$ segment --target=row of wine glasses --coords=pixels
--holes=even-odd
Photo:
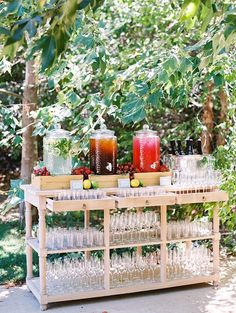
[[[58,201],[67,200],[81,200],[98,199],[102,199],[106,198],[106,194],[105,191],[101,190],[66,190],[59,193],[58,193],[56,197],[54,197],[54,200]]]
[[[167,225],[167,239],[169,240],[182,238],[197,237],[212,235],[212,222],[204,221],[194,221],[190,222],[186,220],[182,220],[184,221],[170,221]]]
[[[178,191],[185,193],[200,192],[209,191],[213,191],[220,186],[222,178],[220,171],[214,169],[214,165],[215,161],[211,155],[179,155],[177,156],[169,155],[164,156],[164,161],[171,170],[172,172],[172,182],[175,187],[179,187],[181,189]],[[182,187],[185,190],[181,190]]]
[[[163,188],[159,186],[154,186],[156,187],[148,187],[130,188],[120,188],[117,193],[118,197],[145,197],[145,196],[149,197],[161,195],[166,194],[166,192]]]
[[[148,253],[144,256],[139,255],[135,253],[126,252],[120,255],[113,253],[111,257],[110,266],[110,276],[111,288],[119,287],[123,286],[132,285],[136,283],[155,282],[160,280],[160,251],[155,251],[157,252]]]
[[[46,272],[47,284],[47,290],[48,294],[55,294],[74,293],[79,291],[103,289],[104,283],[104,263],[102,259],[96,257],[92,257],[88,260],[67,257],[63,259],[58,259],[53,262],[47,261],[47,268]]]
[[[46,245],[47,249],[51,250],[77,248],[91,247],[100,246],[104,246],[104,232],[99,230],[95,228],[82,229],[72,228],[68,229],[59,227],[53,228],[48,228],[46,234]]]
[[[155,239],[160,238],[160,216],[158,212],[152,211],[148,211],[144,212],[129,212],[113,214],[110,220],[110,244],[122,244],[127,243],[138,242],[151,241]]]
[[[208,275],[212,272],[211,255],[211,251],[206,247],[202,245],[196,246],[192,245],[191,247],[187,247],[184,243],[182,246],[176,247],[174,249],[168,250],[167,273],[167,279],[188,278],[188,277],[204,275]]]
[[[220,171],[214,170],[206,170],[202,169],[204,170],[190,171],[181,171],[177,170],[173,171],[172,179],[173,183],[173,185],[177,187],[181,187],[184,189],[184,193],[200,192],[209,191],[214,191],[221,183],[222,177]]]

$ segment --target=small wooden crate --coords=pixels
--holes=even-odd
[[[31,182],[32,185],[36,187],[40,190],[49,190],[66,189],[70,189],[70,181],[73,180],[83,180],[83,175],[70,175],[50,176],[38,176],[32,175]]]
[[[142,181],[144,187],[149,186],[153,186],[160,185],[160,177],[162,177],[171,176],[171,172],[147,172],[143,173],[135,173],[134,176],[135,179],[138,179]]]
[[[126,174],[122,175],[90,175],[89,178],[90,180],[94,181],[98,184],[98,188],[111,188],[118,187],[118,179],[129,179],[129,174]]]

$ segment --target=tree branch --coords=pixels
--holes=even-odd
[[[0,89],[0,94],[3,94],[11,96],[17,98],[23,99],[23,96],[10,91],[4,89]]]

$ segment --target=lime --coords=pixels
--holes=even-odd
[[[93,189],[97,189],[99,187],[97,182],[95,181],[91,181],[91,184]]]

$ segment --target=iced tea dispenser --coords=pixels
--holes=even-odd
[[[144,125],[142,130],[137,131],[133,139],[133,160],[134,166],[138,168],[142,172],[154,172],[158,170],[160,163],[160,139],[158,136],[156,131],[150,130],[148,125]]]
[[[100,129],[95,130],[92,134],[90,138],[90,169],[96,174],[106,175],[109,174],[115,174],[117,165],[117,139],[115,135],[114,136],[114,131],[107,129],[105,125],[102,125]]]

